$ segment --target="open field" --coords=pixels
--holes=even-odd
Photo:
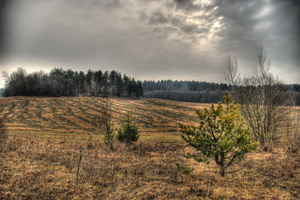
[[[216,167],[212,161],[210,165],[200,164],[184,158],[183,154],[193,150],[180,140],[178,122],[197,123],[193,109],[208,106],[204,104],[189,103],[152,99],[133,100],[125,99],[113,99],[113,109],[116,116],[120,116],[128,111],[132,112],[141,127],[141,138],[136,144],[129,146],[117,143],[113,152],[103,144],[97,126],[97,117],[101,114],[102,99],[94,97],[34,98],[30,97],[0,98],[0,114],[4,119],[10,136],[4,148],[0,153],[0,199],[300,199],[300,155],[287,155],[284,148],[278,148],[271,152],[265,152],[259,151],[249,154],[246,160],[230,170],[243,168],[237,172],[223,177],[214,172]],[[179,163],[191,167],[195,170],[186,176],[176,169],[175,163]],[[82,150],[82,157],[77,185],[75,184],[80,150]]]
[[[3,98],[0,102],[0,115],[2,115],[6,123],[10,135],[39,134],[70,135],[79,134],[84,135],[95,134],[99,134],[99,130],[97,125],[97,118],[101,116],[101,108],[103,105],[103,99],[95,97],[72,97],[50,98],[14,97],[16,98]],[[139,100],[125,99],[112,99],[113,105],[112,107],[115,118],[120,118],[127,112],[131,112],[141,127],[142,137],[152,136],[161,136],[161,135],[178,137],[178,122],[197,122],[194,109],[206,106],[209,104],[202,104],[178,102],[154,99]],[[116,119],[115,124],[119,123]]]

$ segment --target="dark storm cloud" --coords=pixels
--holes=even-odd
[[[215,12],[216,17],[223,17],[220,21],[223,25],[221,29],[215,35],[220,36],[221,40],[219,48],[220,51],[223,52],[248,48],[245,52],[249,53],[249,50],[257,51],[258,48],[262,46],[264,40],[264,36],[259,30],[255,30],[255,26],[259,25],[259,18],[255,18],[255,15],[257,15],[261,6],[261,2],[257,1],[246,1],[242,4],[237,1],[232,0],[228,3],[223,1],[219,6],[217,3],[218,8]]]
[[[0,61],[1,69],[9,71],[18,67],[23,67],[29,70],[49,69],[53,67],[73,68],[77,70],[84,70],[88,68],[113,69],[134,76],[138,79],[160,79],[164,78],[201,80],[223,82],[223,71],[228,55],[237,56],[242,72],[250,72],[256,61],[262,46],[266,48],[272,59],[272,70],[277,75],[283,75],[284,80],[292,82],[299,82],[297,76],[299,69],[299,1],[261,0],[228,0],[224,1],[214,0],[130,0],[126,1],[120,0],[50,0],[15,0],[7,7],[3,9],[7,14],[0,13],[1,28],[0,37],[7,47],[6,55]],[[3,29],[5,23],[7,27],[5,40],[3,40]]]
[[[6,40],[7,34],[8,34],[6,30],[7,30],[7,26],[8,26],[6,18],[7,18],[7,11],[9,8],[9,7],[13,0],[9,1],[10,0],[0,0],[0,58],[3,57],[7,50],[7,45]]]
[[[272,57],[285,59],[282,61],[277,60],[281,64],[285,62],[289,64],[292,62],[299,67],[300,53],[299,34],[300,36],[299,28],[300,20],[299,11],[299,1],[295,0],[289,0],[285,1],[277,0],[273,1],[269,0],[260,1],[256,0],[240,0],[212,1],[208,4],[203,4],[203,2],[194,0],[173,0],[177,7],[185,10],[189,12],[197,12],[197,8],[207,14],[202,14],[196,17],[210,23],[207,27],[210,27],[217,22],[220,26],[214,28],[214,43],[220,53],[226,53],[233,55],[237,55],[247,60],[253,60],[263,46],[268,49]],[[187,29],[183,28],[182,30],[195,30],[190,25],[191,29]],[[171,21],[178,23],[178,19]],[[183,27],[189,27],[187,24]]]
[[[103,1],[99,0],[84,0],[86,1],[78,0],[65,0],[61,1],[64,2],[66,6],[75,6],[83,8],[89,7],[90,8],[95,7],[99,7],[110,10],[111,9],[118,8],[122,7],[125,3],[124,1],[118,0],[107,0]]]
[[[182,26],[181,29],[184,33],[189,34],[197,34],[205,32],[205,33],[209,31],[208,29],[204,28],[199,28],[199,26],[194,24],[189,24]]]
[[[163,24],[168,22],[168,20],[164,15],[163,13],[159,11],[155,11],[150,18],[149,21],[150,24]]]
[[[174,0],[174,2],[176,6],[177,9],[184,9],[190,11],[196,11],[200,8],[202,7],[194,3],[196,1],[194,0]]]
[[[174,2],[178,7],[182,7],[185,8],[189,6],[195,6],[193,4],[193,0],[174,0]]]
[[[267,49],[274,65],[274,71],[284,70],[289,71],[299,70],[300,66],[299,26],[299,3],[294,3],[297,1],[245,1],[229,0],[214,3],[217,8],[214,12],[215,17],[220,18],[221,27],[216,33],[216,37],[221,38],[218,42],[218,50],[221,52],[228,52],[237,55],[246,60],[253,60],[263,46]]]

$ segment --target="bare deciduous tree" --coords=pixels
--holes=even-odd
[[[4,122],[2,118],[0,118],[0,150],[2,150],[6,142],[7,138],[7,133],[6,128]]]
[[[228,59],[228,63],[226,69],[224,73],[225,74],[225,78],[230,85],[234,87],[240,83],[240,74],[238,72],[238,68],[237,59],[235,58],[229,57]]]
[[[258,57],[258,63],[253,74],[249,77],[242,78],[238,72],[238,65],[236,59],[229,58],[229,60],[225,74],[228,83],[232,85],[232,93],[236,101],[241,105],[240,110],[248,125],[252,129],[253,140],[260,142],[260,146],[273,145],[275,141],[283,135],[282,128],[286,125],[288,117],[291,101],[290,94],[286,86],[279,78],[275,78],[269,71],[271,61],[267,57],[266,53],[263,49],[261,53]]]
[[[114,128],[113,124],[114,116],[112,110],[112,101],[108,98],[103,98],[104,103],[103,104],[102,109],[102,113],[100,117],[99,118],[99,126],[101,133],[105,134],[103,139],[105,144],[109,146],[112,151],[113,149],[113,144],[115,141],[115,136],[116,128]]]

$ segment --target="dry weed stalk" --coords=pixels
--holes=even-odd
[[[82,150],[80,150],[80,154],[77,167],[76,178],[76,186],[78,183],[78,179],[79,175],[80,165],[82,158]]]

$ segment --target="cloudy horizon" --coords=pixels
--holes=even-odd
[[[108,0],[104,1],[98,0],[54,0],[50,1],[42,0],[3,0],[0,9],[0,71],[6,71],[10,73],[20,67],[25,69],[29,72],[41,70],[48,72],[55,67],[86,71],[87,69],[116,70],[140,80],[158,80],[162,79],[207,81],[212,82],[225,82],[223,73],[229,55],[237,58],[241,74],[248,74],[252,72],[257,62],[257,58],[263,46],[271,60],[271,72],[288,83],[300,83],[300,61],[299,0],[230,0],[226,1],[190,0]],[[4,86],[4,79],[0,77],[0,87]]]

